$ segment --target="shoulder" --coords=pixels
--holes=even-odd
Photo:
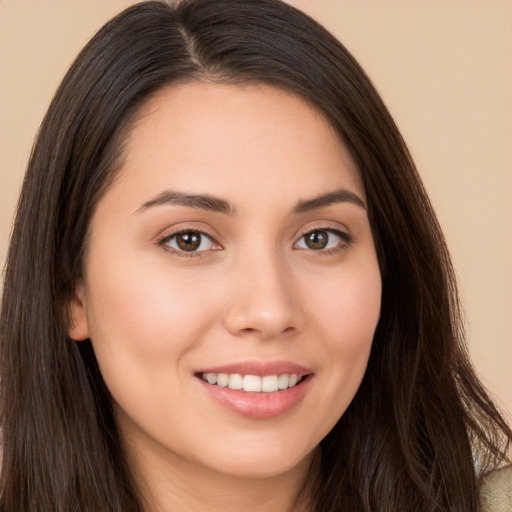
[[[493,471],[488,474],[483,478],[481,488],[481,499],[483,512],[508,512],[512,511],[512,466],[507,467],[499,470]]]

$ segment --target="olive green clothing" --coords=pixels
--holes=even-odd
[[[492,472],[485,476],[482,482],[481,491],[481,500],[484,512],[512,512],[512,465],[508,467]]]

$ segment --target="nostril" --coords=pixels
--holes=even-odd
[[[250,327],[244,328],[239,330],[239,334],[248,336],[249,337],[253,336],[258,337],[264,339],[268,339],[285,336],[287,337],[293,334],[296,330],[294,326],[289,326],[281,330],[273,328],[270,324],[268,325],[264,325],[260,328],[254,328]]]

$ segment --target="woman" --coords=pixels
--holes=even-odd
[[[265,510],[337,511],[440,510],[478,511],[480,476],[511,461],[508,448],[512,433],[473,373],[465,350],[452,267],[439,227],[401,136],[370,82],[348,52],[321,27],[296,9],[275,0],[193,0],[174,5],[146,1],[121,13],[98,32],[71,67],[49,108],[34,148],[24,184],[8,258],[2,307],[2,423],[3,427],[2,510],[68,511]]]

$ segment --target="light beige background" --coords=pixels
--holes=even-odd
[[[335,33],[359,60],[377,86],[399,125],[418,165],[446,233],[456,266],[469,325],[471,352],[478,370],[511,419],[512,416],[512,0],[296,0],[291,2],[309,12]],[[17,196],[33,137],[55,89],[74,56],[97,28],[112,15],[133,2],[128,0],[0,0],[0,262],[3,266]]]

